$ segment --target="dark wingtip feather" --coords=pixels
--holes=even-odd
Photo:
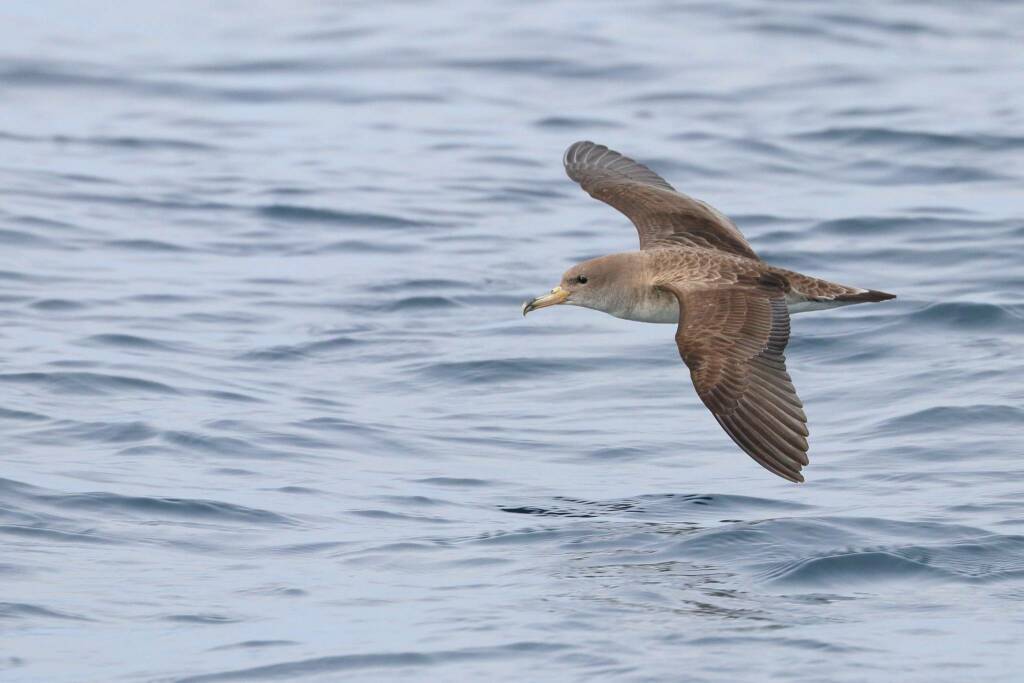
[[[878,302],[895,299],[897,295],[876,290],[867,290],[869,291],[853,294],[847,294],[834,297],[834,301],[851,302]]]

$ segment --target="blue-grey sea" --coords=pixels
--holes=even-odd
[[[499,2],[17,1],[0,4],[0,674],[2,682],[407,681],[961,682],[1022,680],[1024,644],[1024,5],[1007,2],[503,1]],[[810,417],[811,459],[803,486],[774,477],[737,449],[698,400],[673,342],[674,326],[627,322],[571,306],[520,316],[521,301],[549,290],[571,263],[637,246],[631,224],[565,178],[560,155],[577,139],[593,139],[648,163],[676,186],[729,214],[769,263],[840,282],[898,293],[897,301],[795,316],[787,363]]]

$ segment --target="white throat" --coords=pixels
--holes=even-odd
[[[641,322],[668,324],[677,324],[679,320],[679,310],[678,301],[675,296],[668,292],[652,288],[634,297],[625,297],[600,310],[618,318]]]

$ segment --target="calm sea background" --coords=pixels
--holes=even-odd
[[[998,2],[297,2],[61,2],[0,4],[0,681],[801,681],[1017,681],[1024,658],[1024,6]],[[895,302],[796,316],[787,358],[810,419],[812,462],[800,487],[768,474],[730,442],[696,398],[667,326],[630,323],[582,309],[545,309],[523,320],[519,303],[550,288],[574,261],[637,246],[627,219],[588,197],[562,174],[561,152],[576,139],[594,139],[648,163],[676,186],[733,216],[763,258],[782,267],[900,295]]]

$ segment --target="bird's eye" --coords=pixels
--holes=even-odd
[[[587,277],[583,275],[579,275],[576,279],[576,281],[580,284],[585,284],[589,281]]]

